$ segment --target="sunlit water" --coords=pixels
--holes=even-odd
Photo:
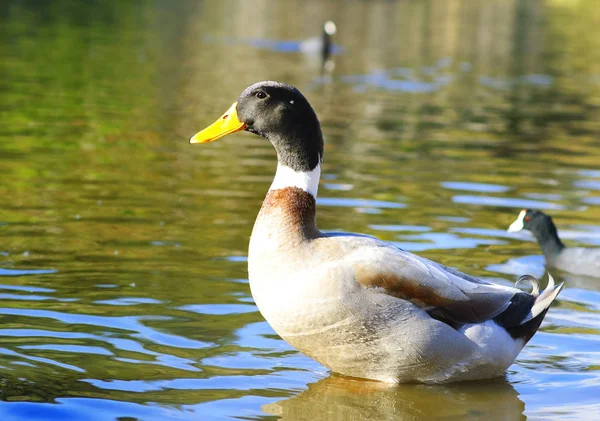
[[[522,206],[543,209],[553,216],[567,244],[600,246],[600,17],[595,1],[470,2],[350,1],[337,3],[260,1],[39,2],[10,0],[0,3],[0,419],[5,420],[157,420],[178,419],[395,420],[437,416],[446,419],[596,419],[600,410],[600,279],[553,274],[567,285],[542,327],[502,380],[444,386],[405,385],[394,387],[335,376],[279,339],[257,311],[247,286],[246,259],[250,229],[275,170],[274,151],[265,140],[242,133],[208,145],[189,146],[186,139],[224,112],[248,83],[271,78],[294,84],[305,93],[321,117],[326,143],[318,216],[321,229],[365,232],[469,273],[508,285],[524,272],[545,277],[543,258],[530,236],[505,233]],[[322,71],[318,57],[300,53],[299,43],[319,33],[322,21],[332,18],[338,25],[334,71]]]

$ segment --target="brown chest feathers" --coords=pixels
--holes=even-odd
[[[285,236],[292,240],[309,240],[319,237],[321,234],[316,226],[316,202],[314,197],[306,191],[296,187],[286,187],[286,188],[269,191],[264,201],[256,222],[258,224],[275,234]]]

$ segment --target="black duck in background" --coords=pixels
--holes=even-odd
[[[508,227],[508,232],[517,232],[524,229],[531,231],[541,248],[548,266],[551,266],[563,271],[575,274],[596,277],[600,277],[600,248],[566,247],[559,238],[557,230],[553,222],[551,217],[540,211],[529,209],[524,209],[520,213],[516,220]]]
[[[328,72],[332,72],[335,67],[335,63],[332,57],[336,48],[333,43],[333,37],[337,31],[337,27],[333,21],[329,20],[323,26],[321,36],[310,38],[301,42],[299,47],[301,52],[308,56],[320,57],[321,69],[323,73]],[[339,52],[339,47],[337,49]]]
[[[306,54],[320,54],[321,58],[323,62],[327,61],[333,53],[333,46],[332,39],[337,31],[337,27],[333,21],[328,21],[323,25],[321,37],[315,37],[305,40],[300,43],[300,51]]]

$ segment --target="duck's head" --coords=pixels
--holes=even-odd
[[[287,167],[297,172],[308,172],[313,170],[320,164],[323,154],[323,139],[319,122],[313,109],[304,96],[294,87],[279,82],[263,81],[252,85],[245,89],[237,100],[217,121],[191,138],[189,143],[202,143],[211,142],[229,134],[245,130],[266,138],[273,144],[277,152],[279,165]]]
[[[532,232],[535,234],[543,232],[552,232],[556,233],[556,229],[552,220],[551,217],[542,212],[543,211],[528,209],[523,209],[519,214],[516,220],[508,227],[508,232],[517,232],[524,229]]]
[[[336,33],[337,29],[337,28],[334,22],[330,20],[324,23],[323,29],[324,33],[330,36],[332,36]]]
[[[519,214],[516,220],[508,227],[508,232],[517,232],[525,229],[532,233],[539,243],[546,258],[550,258],[555,255],[565,248],[558,235],[557,229],[553,222],[551,217],[540,211],[529,209],[523,209]]]

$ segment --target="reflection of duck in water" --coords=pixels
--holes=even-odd
[[[479,382],[470,382],[443,386],[411,385],[387,385],[376,382],[367,382],[333,375],[309,385],[307,390],[294,397],[269,404],[263,405],[262,410],[268,414],[277,415],[280,420],[308,421],[319,420],[327,421],[350,420],[396,420],[445,419],[458,420],[475,419],[488,420],[492,419],[513,420],[523,419],[524,403],[519,399],[517,391],[503,378],[492,381],[486,381],[484,386]]]
[[[191,143],[210,142],[237,131],[246,130],[266,138],[274,145],[278,158],[277,172],[255,223],[250,242],[248,264],[250,285],[254,299],[263,316],[280,336],[292,345],[334,371],[350,376],[392,382],[418,381],[431,383],[496,377],[503,374],[522,348],[537,330],[549,307],[560,291],[551,278],[546,290],[540,294],[535,279],[533,295],[518,289],[489,283],[405,251],[372,237],[355,234],[320,232],[316,225],[316,199],[323,155],[323,137],[317,116],[305,97],[296,88],[277,82],[261,82],[248,87],[226,113],[213,124],[193,137]]]
[[[509,232],[517,232],[524,229],[529,231],[533,234],[541,248],[548,265],[564,271],[579,275],[596,277],[600,277],[600,248],[566,247],[559,238],[556,228],[551,217],[538,210],[524,209],[520,213],[516,220],[512,223],[508,229]]]

